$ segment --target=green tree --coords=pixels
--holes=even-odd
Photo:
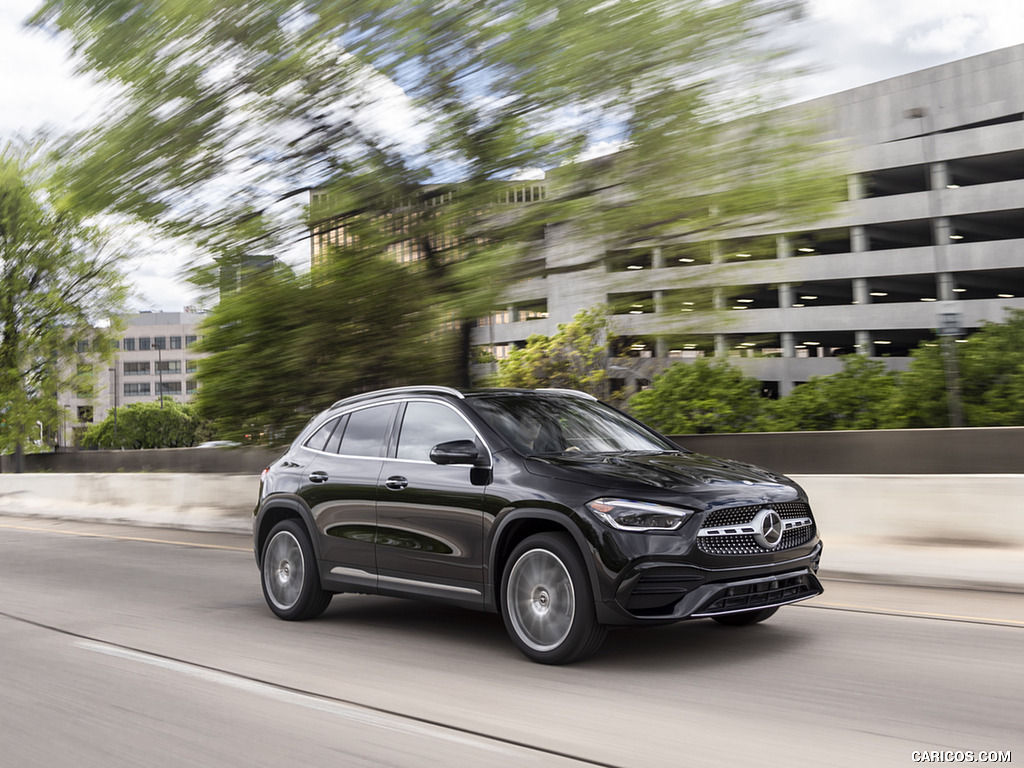
[[[905,428],[923,428],[948,427],[950,423],[946,394],[945,372],[941,349],[937,343],[925,343],[912,350],[910,367],[900,374],[892,403],[893,426]]]
[[[676,363],[654,378],[650,388],[637,393],[629,400],[628,407],[634,416],[664,433],[670,435],[707,433],[756,431],[765,403],[760,394],[760,382],[756,379],[744,376],[736,367],[723,360],[711,360],[700,358],[692,363]]]
[[[286,270],[274,271],[222,300],[206,320],[200,349],[211,354],[199,363],[200,386],[197,402],[201,414],[215,424],[218,435],[241,439],[241,435],[262,433],[272,440],[289,439],[314,414],[342,397],[386,386],[445,381],[450,377],[453,335],[439,330],[444,318],[434,309],[423,272],[365,252],[339,250],[321,267],[300,276]]]
[[[35,432],[37,420],[51,433],[59,422],[56,393],[67,388],[82,390],[90,388],[93,363],[111,358],[115,328],[95,328],[95,324],[120,309],[127,293],[119,267],[125,257],[107,233],[67,206],[67,202],[49,174],[38,146],[9,144],[0,148],[0,413],[0,450],[14,452],[18,459]]]
[[[140,449],[186,447],[195,445],[213,436],[210,426],[199,417],[194,406],[181,404],[166,398],[163,403],[157,402],[134,403],[117,409],[116,416],[112,410],[103,421],[88,428],[79,438],[79,446],[83,448],[124,449]]]
[[[671,0],[437,3],[432,0],[237,0],[228,4],[206,0],[45,0],[33,23],[70,33],[82,69],[117,84],[120,97],[99,126],[70,142],[65,153],[79,160],[70,176],[72,195],[82,204],[129,213],[188,235],[225,265],[249,253],[272,253],[300,227],[376,222],[380,236],[413,243],[427,265],[434,299],[461,328],[463,371],[468,370],[468,334],[473,318],[488,310],[509,277],[509,266],[547,225],[570,222],[603,244],[625,245],[687,234],[709,240],[754,222],[815,220],[843,190],[823,159],[814,114],[788,123],[771,110],[788,96],[781,82],[789,72],[779,33],[802,12],[797,0]],[[496,204],[524,168],[552,172],[547,198],[528,205]],[[572,162],[600,142],[629,148],[610,161]],[[316,188],[327,189],[303,219],[288,202]],[[410,212],[396,228],[395,208]]]
[[[497,386],[534,389],[546,387],[575,389],[599,396],[607,396],[606,375],[605,371],[609,338],[607,313],[603,307],[579,311],[570,323],[559,325],[557,333],[550,337],[537,334],[529,336],[525,347],[513,350],[506,359],[500,361],[493,383]]]
[[[1024,310],[1010,310],[1003,323],[985,323],[982,328],[963,342],[952,345],[959,365],[962,399],[967,426],[1001,426],[1024,425]],[[937,343],[928,343],[918,347],[913,353],[909,370],[901,374],[894,405],[898,425],[906,427],[949,427],[947,395],[942,352]]]
[[[797,387],[788,395],[773,402],[769,406],[764,428],[772,431],[881,429],[896,426],[893,415],[893,401],[897,385],[897,374],[887,371],[883,361],[869,359],[862,355],[853,354],[843,357],[843,370],[837,374],[813,377]]]

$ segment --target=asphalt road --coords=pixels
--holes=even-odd
[[[323,618],[303,624],[280,622],[265,607],[247,537],[0,517],[0,767],[53,766],[580,766],[914,766],[914,752],[1007,752],[1024,762],[1024,595],[828,583],[824,597],[784,609],[766,624],[736,629],[701,620],[663,628],[613,631],[598,656],[578,665],[554,668],[531,664],[514,650],[496,616],[385,598],[338,595]]]

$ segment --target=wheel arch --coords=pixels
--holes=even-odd
[[[549,532],[568,534],[578,549],[585,565],[595,599],[600,593],[598,576],[593,557],[589,554],[591,546],[581,530],[566,513],[548,509],[524,508],[511,511],[501,518],[494,529],[488,554],[488,583],[485,596],[485,605],[488,610],[500,611],[499,596],[503,574],[511,554],[520,542],[535,534]]]
[[[257,564],[262,565],[263,549],[270,531],[280,522],[287,519],[294,519],[300,522],[306,530],[317,559],[320,560],[320,547],[312,514],[306,506],[297,499],[286,497],[270,497],[264,501],[258,512],[254,526],[254,547]]]

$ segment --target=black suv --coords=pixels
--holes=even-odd
[[[727,625],[748,625],[767,619],[781,606],[816,596],[823,590],[816,576],[822,547],[805,493],[788,478],[754,466],[696,454],[681,448],[630,417],[582,393],[562,390],[459,390],[426,386],[385,390],[343,399],[313,419],[281,458],[264,471],[254,521],[254,547],[265,597],[273,613],[286,620],[310,619],[322,613],[336,592],[368,593],[435,600],[500,613],[514,643],[529,659],[552,664],[574,661],[595,652],[610,625],[660,624],[705,616]]]

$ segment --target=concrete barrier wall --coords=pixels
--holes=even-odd
[[[671,438],[679,445],[701,453],[731,458],[766,467],[788,474],[831,474],[866,475],[872,474],[933,475],[958,474],[1009,474],[1024,473],[1024,427],[977,428],[721,434],[682,435]]]
[[[1024,427],[979,428],[683,435],[672,437],[678,444],[701,453],[741,460],[791,474],[991,474],[1024,473]],[[53,454],[32,454],[24,457],[26,472],[80,473],[135,472],[176,472],[230,474],[257,474],[284,451],[287,446],[272,448],[251,447],[198,449],[190,448],[125,451],[88,451]],[[0,473],[13,473],[13,456],[1,456]]]
[[[1024,509],[1019,501],[1024,497],[1024,474],[1008,475],[793,475],[807,491],[824,539],[871,547],[877,544],[930,544],[949,546],[1024,547]],[[36,474],[0,475],[0,513],[56,517],[196,529],[249,531],[258,491],[258,477],[208,474],[142,473],[138,474]]]
[[[926,545],[1006,548],[1024,546],[1024,474],[1009,475],[791,475],[808,493],[823,539],[835,538],[851,544]]]
[[[231,448],[177,448],[115,451],[70,451],[59,453],[28,454],[24,456],[24,472],[75,473],[156,472],[231,474],[256,474],[282,454],[288,447],[284,445],[274,448],[242,446]],[[0,474],[13,473],[15,469],[13,455],[0,456]]]
[[[259,488],[259,475],[232,475],[165,473],[75,473],[71,474],[25,473],[0,475],[0,513],[40,516],[204,530],[249,530]]]

